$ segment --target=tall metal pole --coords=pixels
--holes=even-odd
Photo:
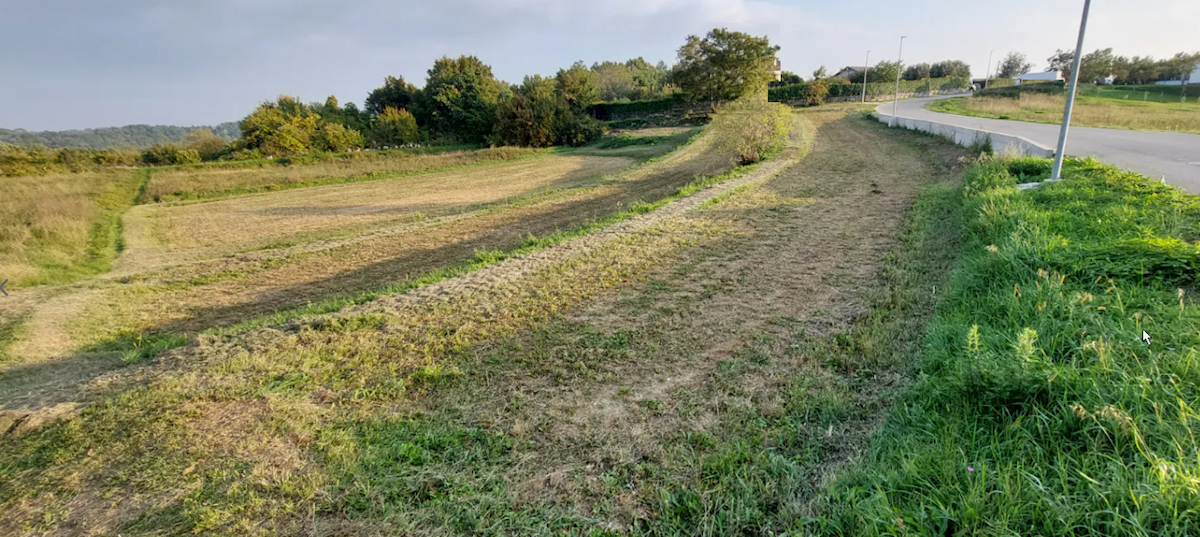
[[[897,66],[897,73],[895,87],[895,94],[893,106],[893,110],[891,120],[889,123],[889,127],[894,126],[896,121],[898,105],[898,98],[900,81],[902,68],[901,69],[902,61],[902,54],[903,40],[908,36],[901,36],[900,41]]]
[[[982,89],[987,89],[990,80],[992,69],[992,58],[994,50],[989,52],[989,56],[987,73],[985,76],[985,81]]]
[[[868,79],[869,69],[869,57],[870,51],[868,50],[866,54],[865,67],[863,81],[863,85],[862,102],[865,103]]]
[[[1051,180],[1060,180],[1069,127],[1072,114],[1079,75],[1084,39],[1091,0],[1085,0],[1077,42],[1072,65],[1071,79],[1069,83],[1063,119],[1051,173]]]

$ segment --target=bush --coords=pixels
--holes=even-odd
[[[172,144],[156,144],[142,152],[140,159],[143,164],[152,165],[167,165],[192,164],[201,162],[201,158],[198,152],[193,149],[185,149]]]
[[[388,106],[376,118],[371,131],[371,138],[374,145],[405,145],[415,143],[420,139],[420,134],[415,117],[405,109],[398,109]]]
[[[319,128],[314,138],[315,148],[321,151],[336,152],[343,152],[349,149],[363,147],[363,136],[357,131],[336,123],[326,123]]]
[[[1022,93],[1065,94],[1065,82],[1061,81],[1050,81],[1052,82],[1030,83],[1016,85],[995,87],[991,85],[989,88],[975,92],[975,96],[988,97],[1000,97],[1018,99]]]
[[[628,102],[608,103],[597,103],[590,106],[587,111],[596,119],[604,121],[617,120],[658,113],[668,112],[685,103],[685,97],[681,94],[676,94],[669,97],[658,99]]]
[[[770,103],[758,97],[744,97],[722,107],[718,112],[711,125],[716,146],[721,151],[730,153],[735,163],[742,165],[751,164],[765,159],[782,149],[786,142],[786,137],[793,127],[793,123],[789,110],[785,107],[775,103]]]
[[[861,96],[864,86],[860,83],[837,82],[831,83],[821,80],[772,88],[768,90],[768,100],[772,102],[807,103],[818,101],[809,97],[815,93],[809,86],[816,83],[827,84],[827,94],[817,104],[829,98],[839,98]],[[970,80],[964,77],[949,77],[937,79],[905,80],[900,81],[900,93],[930,93],[933,87],[942,92],[968,89],[971,85]],[[896,86],[894,80],[867,84],[867,97],[875,97],[894,94]]]

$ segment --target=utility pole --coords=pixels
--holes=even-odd
[[[898,106],[898,98],[902,67],[902,53],[903,41],[908,36],[901,36],[900,41],[897,66],[898,69],[896,78],[895,89],[895,94],[893,106],[893,111],[889,127],[894,126],[896,121]]]
[[[870,51],[868,50],[866,54],[865,67],[863,79],[863,85],[862,102],[865,103],[867,88],[869,69],[869,57]]]
[[[1075,47],[1071,77],[1069,82],[1063,119],[1051,173],[1051,180],[1060,180],[1069,127],[1076,93],[1087,21],[1091,0],[1085,0],[1076,47]]]
[[[990,80],[992,69],[992,58],[994,50],[989,52],[989,56],[987,73],[985,76],[985,81],[982,89],[987,89]]]

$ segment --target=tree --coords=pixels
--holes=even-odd
[[[779,82],[780,85],[787,85],[803,83],[803,79],[798,75],[792,72],[788,71],[783,71],[781,75],[781,79]]]
[[[1000,78],[1013,78],[1031,71],[1034,66],[1029,62],[1024,54],[1017,52],[1009,52],[1002,61],[996,76]]]
[[[342,152],[354,148],[363,147],[363,137],[358,131],[350,129],[339,123],[325,123],[318,128],[314,136],[314,148],[321,151],[336,152]]]
[[[867,77],[869,82],[883,82],[895,80],[897,76],[901,73],[901,63],[894,61],[889,61],[885,60],[879,62],[869,70]]]
[[[467,141],[482,141],[492,130],[496,109],[502,85],[494,78],[491,68],[474,56],[461,56],[455,59],[444,57],[437,60],[429,71],[426,85],[423,91],[429,110],[431,126],[439,133]]]
[[[417,122],[414,116],[406,110],[388,106],[379,114],[375,118],[371,131],[371,138],[373,143],[381,146],[385,145],[389,146],[410,144],[418,141],[420,136]]]
[[[828,78],[827,68],[823,65],[822,65],[812,73],[813,78],[817,80]]]
[[[500,103],[497,111],[496,128],[489,140],[492,144],[543,147],[554,145],[581,145],[598,137],[602,132],[599,123],[583,115],[582,111],[574,109],[563,92],[564,86],[555,79],[545,79],[537,75],[526,77],[522,85],[513,89],[512,97]]]
[[[1074,50],[1064,51],[1060,49],[1047,59],[1047,71],[1056,71],[1060,72],[1064,79],[1070,80],[1071,76],[1071,72],[1074,58]]]
[[[1091,83],[1093,84],[1102,83],[1112,72],[1115,59],[1112,48],[1098,49],[1091,53],[1084,55],[1081,61],[1079,83]]]
[[[582,113],[588,106],[597,101],[599,94],[598,77],[581,62],[577,62],[569,69],[560,69],[554,80],[558,94],[562,95],[570,107],[577,113]]]
[[[928,63],[920,63],[906,67],[902,75],[905,80],[919,80],[927,78],[930,78],[931,68]]]
[[[183,147],[196,151],[200,158],[205,161],[214,160],[225,154],[229,145],[223,138],[215,134],[210,129],[194,129],[188,134]]]
[[[309,151],[313,149],[313,138],[321,117],[298,99],[290,96],[280,96],[276,102],[266,101],[239,123],[242,134],[241,145],[247,149],[257,150],[266,155],[278,156]]]
[[[1196,68],[1197,63],[1200,63],[1200,52],[1194,53],[1189,53],[1181,52],[1174,55],[1172,58],[1159,62],[1159,76],[1161,80],[1180,80],[1191,74]]]
[[[693,35],[688,37],[685,43],[678,51],[678,60],[674,78],[691,100],[727,100],[758,92],[765,92],[779,47],[771,45],[766,37],[758,37],[721,28],[712,30],[702,39]]]
[[[970,78],[971,74],[969,65],[962,61],[958,60],[947,60],[932,64],[930,67],[930,78],[961,77]]]
[[[417,101],[420,91],[413,85],[404,81],[403,77],[386,76],[384,85],[370,92],[364,104],[364,110],[372,116],[378,116],[385,108],[390,107],[401,109],[411,108],[413,103]]]

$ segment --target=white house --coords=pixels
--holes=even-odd
[[[1170,85],[1193,84],[1200,84],[1200,63],[1198,63],[1186,77],[1181,80],[1180,79],[1172,80],[1161,80],[1154,83],[1157,85]]]
[[[1014,78],[1013,84],[1018,85],[1024,82],[1042,82],[1063,80],[1060,71],[1047,71],[1045,72],[1033,72],[1020,75]]]

